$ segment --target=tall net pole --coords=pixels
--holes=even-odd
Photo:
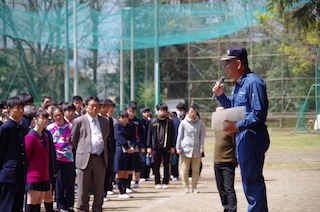
[[[159,39],[158,34],[159,36],[158,28],[159,30],[158,21],[158,0],[155,0],[154,11],[155,9],[154,22],[154,37],[155,41],[154,54],[154,70],[155,88],[155,105],[159,104],[160,102],[160,81],[159,62]]]

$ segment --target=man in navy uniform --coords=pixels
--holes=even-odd
[[[245,48],[239,47],[229,47],[224,57],[219,60],[225,61],[224,68],[227,76],[234,79],[234,85],[231,96],[224,95],[223,85],[217,82],[212,90],[216,95],[218,100],[225,108],[245,106],[246,110],[246,114],[244,119],[238,122],[234,122],[229,120],[224,120],[228,125],[222,130],[232,132],[237,132],[236,137],[236,153],[241,172],[243,188],[249,205],[247,211],[254,212],[264,212],[268,211],[265,182],[262,172],[264,163],[265,155],[270,143],[269,135],[265,124],[268,106],[268,102],[265,82],[251,71],[248,66],[247,52]]]

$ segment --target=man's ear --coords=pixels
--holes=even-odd
[[[237,60],[236,63],[238,71],[241,67],[242,65],[242,64],[241,60]]]

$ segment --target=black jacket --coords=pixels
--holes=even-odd
[[[27,133],[26,129],[18,123],[11,119],[10,119],[0,127],[0,183],[25,183],[26,177],[27,164],[26,160],[25,145],[24,138]]]
[[[148,129],[147,146],[149,148],[155,149],[164,148],[169,149],[173,147],[174,149],[175,145],[175,130],[173,122],[168,118],[167,117],[163,120],[159,120],[158,117],[155,117],[150,120]],[[164,131],[161,130],[161,125],[165,126],[165,127]],[[168,134],[166,136],[165,133],[166,133]],[[162,131],[164,134],[161,133]]]

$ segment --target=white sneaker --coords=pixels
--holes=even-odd
[[[103,200],[106,201],[110,201],[112,200],[106,197],[105,196]]]
[[[118,194],[118,192],[114,191],[107,191],[107,195],[111,195]]]
[[[184,193],[189,193],[189,189],[187,188],[185,188],[184,191]]]
[[[171,180],[173,181],[177,181],[178,179],[179,178],[175,177]]]
[[[139,184],[137,183],[135,183],[133,187],[134,188],[139,188]]]
[[[138,181],[143,182],[147,180],[144,178],[142,178]]]
[[[161,184],[158,184],[154,187],[157,189],[162,188]]]
[[[120,193],[119,198],[123,199],[132,198],[134,197],[130,195],[125,193],[126,194],[121,194]]]
[[[167,189],[168,187],[168,185],[167,184],[163,184],[162,187],[163,189]]]
[[[187,178],[189,179],[190,182],[192,179],[192,177]]]
[[[113,189],[118,189],[118,185],[116,183],[114,186],[113,184]]]
[[[137,191],[133,189],[126,188],[126,193],[136,193]]]
[[[192,189],[192,192],[195,193],[200,193],[197,189],[193,188],[195,189]]]

